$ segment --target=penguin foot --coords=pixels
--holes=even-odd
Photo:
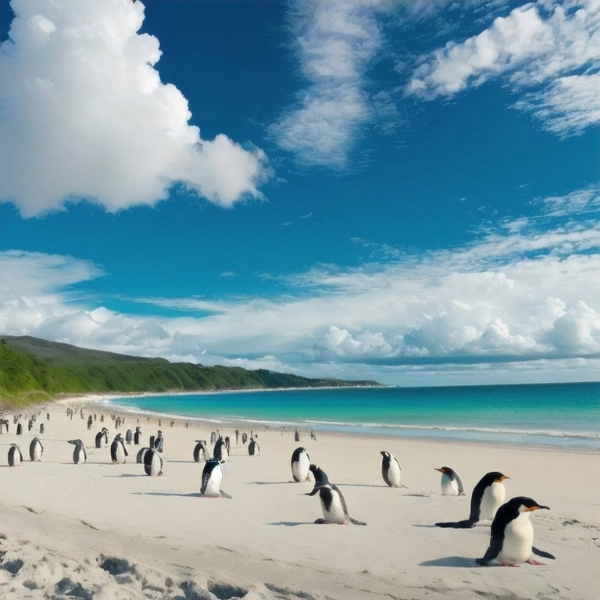
[[[545,565],[547,564],[536,560],[532,558],[531,558],[525,562],[529,563],[527,564],[536,565]]]
[[[507,567],[519,567],[519,565],[514,564],[510,563],[502,562],[504,561],[499,561],[502,566]]]
[[[314,524],[324,524],[326,523],[324,519],[322,518],[320,518],[316,520],[315,519]]]

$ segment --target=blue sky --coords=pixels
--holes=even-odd
[[[357,0],[347,2],[58,0],[54,3],[14,0],[0,4],[0,126],[0,334],[33,336],[93,348],[180,361],[271,369],[309,376],[369,378],[396,385],[437,385],[598,380],[600,352],[599,234],[600,2],[470,2]]]

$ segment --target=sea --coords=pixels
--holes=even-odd
[[[365,435],[491,443],[569,448],[596,451],[600,450],[600,382],[583,383],[433,387],[372,387],[297,389],[133,396],[105,400],[107,404],[135,413],[154,413],[162,418],[176,417],[223,425],[245,422],[248,427],[261,426],[296,428],[302,431],[352,433]]]

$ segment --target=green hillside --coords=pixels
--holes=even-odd
[[[188,363],[172,363],[164,359],[136,357],[80,348],[26,336],[21,337],[1,336],[0,341],[0,399],[4,404],[17,405],[51,399],[61,394],[93,393],[148,392],[305,387],[343,387],[361,385],[380,385],[373,381],[350,381],[335,379],[313,379],[265,370],[247,370],[242,368],[217,366],[209,367]]]

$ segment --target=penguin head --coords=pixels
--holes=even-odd
[[[550,510],[548,506],[543,505],[539,505],[536,501],[531,498],[525,497],[519,497],[511,500],[518,504],[518,509],[520,513],[527,512],[531,512],[542,509]]]
[[[491,473],[487,473],[484,479],[488,480],[490,484],[493,483],[498,482],[496,483],[501,483],[506,479],[510,479],[509,477],[500,472],[489,472]]]
[[[380,451],[380,454],[385,458],[390,459],[391,457],[390,453],[386,451]]]

